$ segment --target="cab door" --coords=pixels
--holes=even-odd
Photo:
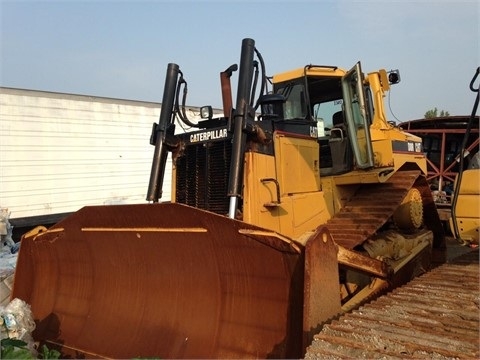
[[[351,140],[351,144],[357,168],[366,169],[374,166],[374,159],[369,128],[371,123],[370,115],[366,108],[365,94],[363,84],[363,75],[359,61],[355,66],[344,75],[342,79],[342,85],[344,113],[347,124],[348,134]]]

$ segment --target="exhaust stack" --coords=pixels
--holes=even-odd
[[[165,140],[167,130],[172,123],[172,117],[178,76],[180,72],[178,64],[169,63],[167,67],[167,71],[159,121],[159,124],[154,124],[152,135],[150,142],[155,145],[155,147],[151,170],[147,196],[146,200],[152,202],[157,202],[162,195],[162,190],[166,163],[167,159],[168,151],[166,147]]]
[[[243,158],[246,141],[246,134],[244,130],[247,123],[247,119],[250,113],[250,107],[249,103],[253,74],[253,63],[255,44],[253,39],[245,38],[242,42],[240,65],[238,84],[236,107],[233,114],[233,123],[234,131],[232,149],[232,158],[230,166],[230,173],[228,191],[228,196],[230,197],[229,210],[229,217],[234,219],[238,205],[238,198],[241,191],[241,181],[243,174]]]

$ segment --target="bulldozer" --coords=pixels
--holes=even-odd
[[[401,79],[398,71],[381,70],[363,74],[360,61],[348,72],[338,67],[312,64],[270,77],[266,75],[264,59],[250,37],[242,40],[240,62],[220,73],[224,116],[213,117],[211,105],[200,108],[202,121],[189,121],[185,109],[187,83],[178,64],[168,63],[159,122],[153,124],[150,143],[154,146],[152,164],[145,204],[98,206],[87,206],[48,229],[39,226],[22,237],[12,296],[30,304],[36,324],[33,339],[60,350],[64,357],[113,358],[302,358],[315,333],[328,321],[355,308],[429,270],[437,262],[441,262],[445,249],[444,234],[426,178],[426,161],[420,138],[406,133],[387,120],[383,103],[386,92]],[[167,157],[172,156],[172,201],[161,202]],[[238,70],[238,84],[235,107],[233,103],[231,78]]]

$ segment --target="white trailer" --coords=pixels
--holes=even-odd
[[[54,223],[66,215],[88,205],[132,204],[145,202],[153,153],[149,140],[153,122],[158,122],[161,104],[148,102],[0,87],[0,208],[9,208],[11,224],[23,227]],[[171,173],[165,173],[162,201],[170,201]],[[192,114],[194,119],[198,121],[198,108],[189,108]]]

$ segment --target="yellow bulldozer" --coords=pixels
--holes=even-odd
[[[186,80],[177,64],[168,63],[159,123],[153,125],[150,143],[155,146],[146,204],[85,207],[48,229],[40,227],[22,236],[12,296],[30,304],[36,323],[33,339],[59,349],[64,356],[98,358],[301,358],[313,337],[325,322],[370,300],[428,270],[434,262],[442,261],[445,249],[444,234],[426,178],[426,162],[420,138],[404,132],[386,119],[383,101],[387,90],[400,80],[398,71],[362,73],[360,61],[348,72],[335,66],[309,65],[268,78],[264,61],[252,38],[242,41],[240,63],[220,73],[225,116],[213,118],[211,106],[201,107],[202,121],[192,122],[185,114]],[[172,157],[172,202],[160,202],[168,155]],[[238,69],[238,85],[234,107],[230,79]],[[191,129],[178,132],[176,121]]]

